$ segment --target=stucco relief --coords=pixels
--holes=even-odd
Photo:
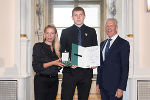
[[[44,4],[43,0],[35,0],[35,37],[36,35],[35,41],[38,42],[43,40],[43,35],[44,21]]]

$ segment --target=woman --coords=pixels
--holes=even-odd
[[[51,25],[49,25],[45,27],[44,32],[44,37],[43,42],[36,43],[33,48],[33,61],[32,63],[33,69],[36,73],[35,77],[34,78],[34,86],[35,100],[55,100],[56,98],[57,93],[58,89],[58,73],[61,68],[61,67],[65,66],[59,61],[61,60],[60,56],[59,47],[60,47],[58,39],[57,31],[55,27]]]

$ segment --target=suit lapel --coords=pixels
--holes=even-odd
[[[102,52],[107,41],[107,39],[103,41],[100,46],[100,61],[102,65],[103,62],[103,53]]]
[[[73,25],[71,29],[73,30],[70,31],[72,35],[72,39],[73,43],[78,44],[78,31],[75,25]]]
[[[108,58],[112,51],[116,49],[119,43],[120,37],[118,36],[111,46],[108,52],[108,55],[107,55],[105,60]]]
[[[103,41],[100,47],[101,50],[100,51],[102,52],[104,48],[107,41],[107,39]]]

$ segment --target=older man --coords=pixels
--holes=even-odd
[[[102,100],[122,100],[123,95],[123,91],[127,90],[126,89],[127,82],[128,78],[129,66],[129,57],[130,47],[128,41],[125,40],[118,35],[117,32],[118,29],[117,20],[113,18],[109,18],[106,22],[105,27],[106,34],[108,35],[108,39],[107,39],[102,42],[101,43],[101,51],[100,53],[101,59],[100,63],[102,64],[98,67],[97,84],[97,89],[101,94]]]

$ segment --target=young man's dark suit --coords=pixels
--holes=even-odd
[[[61,100],[72,100],[72,98],[74,94],[75,87],[77,86],[78,90],[78,100],[88,100],[88,97],[91,85],[92,79],[91,81],[93,74],[93,70],[90,68],[80,68],[80,66],[74,69],[67,67],[64,68],[63,71],[62,91]],[[76,25],[74,25],[68,28],[63,30],[62,33],[60,40],[61,46],[61,52],[69,52],[70,56],[71,55],[72,43],[77,44],[78,44],[78,30]],[[95,29],[89,27],[83,24],[81,27],[81,34],[82,46],[87,47],[92,46],[96,46],[97,44],[97,37]]]
[[[100,92],[102,96],[102,100],[122,100],[122,98],[118,99],[117,98],[111,99],[107,99],[107,95],[111,96],[115,96],[117,89],[120,89],[125,91],[126,89],[127,82],[128,78],[129,66],[129,57],[130,47],[128,41],[127,41],[123,39],[118,36],[111,46],[108,52],[108,55],[106,56],[104,61],[103,62],[102,52],[106,42],[107,42],[107,40],[103,41],[100,46],[101,46],[101,53],[100,51],[101,57],[101,64],[98,68],[97,83],[98,85],[99,83],[100,91]]]

